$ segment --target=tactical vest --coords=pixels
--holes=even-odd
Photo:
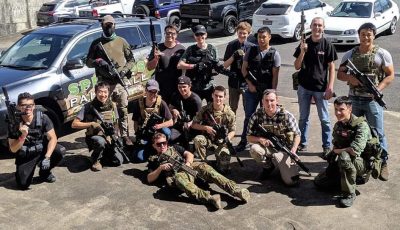
[[[96,108],[101,115],[102,115],[104,122],[114,124],[116,121],[116,114],[115,116],[116,107],[115,103],[112,103],[112,109],[108,110],[104,110],[104,111],[98,108]],[[85,120],[89,121],[93,121],[99,124],[101,124],[101,122],[96,116],[93,111],[93,106],[92,104],[88,104],[86,108],[85,115]],[[87,135],[85,136],[90,136],[97,135],[99,132],[99,130],[95,130],[91,125],[90,127],[88,127],[85,134]]]
[[[375,56],[379,48],[376,44],[370,53],[362,54],[359,51],[359,46],[353,48],[352,51],[352,55],[351,60],[359,71],[367,75],[372,81],[375,85],[376,86],[378,86],[379,82],[383,80],[384,76],[384,72],[382,71],[380,67],[375,64]],[[367,94],[368,92],[367,88],[363,86],[354,86],[350,85],[350,89],[354,92],[354,95]]]
[[[157,96],[157,97],[154,108],[146,108],[145,103],[145,96],[144,98],[139,100],[139,107],[141,116],[141,120],[144,121],[143,124],[146,124],[148,119],[150,118],[151,114],[155,113],[159,115],[160,115],[160,109],[162,101],[162,100],[161,96]]]
[[[272,88],[272,71],[274,64],[274,58],[276,50],[274,47],[270,47],[264,57],[261,56],[258,46],[250,47],[248,60],[249,66],[249,70],[254,74],[257,79],[257,83],[265,85],[264,89],[271,88]]]
[[[205,89],[209,88],[210,81],[212,81],[213,77],[212,68],[207,68],[199,72],[197,69],[191,69],[186,71],[186,76],[190,78],[192,81],[192,89],[195,90]],[[197,49],[195,45],[191,46],[195,48],[190,48],[186,62],[189,64],[197,64],[201,62],[205,64],[209,64],[213,59],[214,61],[216,57],[213,57],[211,51],[211,45],[207,43],[207,48],[205,49]],[[193,49],[196,48],[195,52]]]
[[[36,108],[35,115],[36,119],[34,124],[34,128],[30,128],[27,136],[24,145],[29,146],[41,144],[43,143],[43,138],[44,138],[42,130],[43,116],[43,112],[37,109]]]
[[[272,133],[286,141],[286,145],[290,146],[293,144],[294,138],[294,133],[290,130],[287,122],[288,118],[287,112],[286,111],[282,105],[279,105],[280,111],[275,115],[277,120],[273,120],[275,124],[267,124],[262,121],[259,119],[257,121],[258,124],[262,124],[262,125],[267,131]],[[259,114],[258,118],[260,118],[264,115],[263,114]]]

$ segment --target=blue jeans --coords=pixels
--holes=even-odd
[[[317,92],[308,90],[299,85],[299,87],[297,91],[299,107],[300,117],[299,122],[299,126],[301,133],[301,140],[300,144],[306,146],[307,142],[309,127],[309,118],[311,102],[312,97],[314,97],[318,113],[318,116],[320,120],[322,132],[322,148],[330,148],[332,140],[331,132],[330,119],[328,108],[328,101],[324,99],[324,92]]]
[[[247,133],[248,123],[250,118],[256,110],[258,105],[259,104],[261,99],[259,94],[257,93],[253,93],[246,89],[246,90],[244,93],[244,102],[245,100],[244,106],[245,116],[242,134],[241,137],[241,142],[243,142],[247,143]]]
[[[352,113],[356,116],[365,116],[368,122],[371,126],[375,128],[378,134],[381,146],[383,149],[388,150],[387,141],[384,133],[383,112],[383,108],[374,100],[370,98],[355,96],[350,96],[352,103]],[[385,163],[388,157],[386,153],[382,158]]]
[[[145,140],[143,144],[139,146],[135,146],[135,148],[133,152],[133,161],[139,163],[146,162],[148,159],[149,158],[152,147],[152,143],[150,142],[153,140]],[[168,128],[162,128],[160,131],[166,135],[168,141],[170,138],[171,134],[171,130]]]

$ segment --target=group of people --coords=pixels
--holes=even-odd
[[[165,27],[165,42],[154,46],[148,58],[147,69],[154,70],[155,78],[146,82],[144,97],[134,101],[131,109],[136,139],[132,142],[128,130],[128,104],[127,93],[121,85],[115,74],[108,74],[111,69],[98,45],[101,43],[111,59],[116,63],[120,77],[129,77],[134,58],[127,42],[115,34],[115,20],[110,16],[105,16],[102,24],[103,32],[102,37],[94,41],[90,47],[86,65],[95,68],[99,82],[95,87],[95,99],[84,105],[72,123],[74,129],[87,129],[86,142],[91,152],[92,171],[101,171],[103,165],[118,166],[125,162],[148,162],[147,182],[152,183],[160,178],[177,187],[200,202],[213,204],[216,208],[221,208],[220,195],[212,195],[195,184],[197,179],[213,182],[233,196],[245,202],[250,199],[250,192],[225,177],[231,170],[231,156],[245,149],[250,142],[249,154],[264,167],[259,179],[266,179],[277,167],[284,183],[289,186],[299,185],[299,167],[293,159],[301,161],[297,153],[307,151],[310,105],[314,98],[322,128],[322,157],[329,160],[329,167],[315,178],[315,185],[325,189],[333,185],[344,193],[339,203],[344,207],[351,207],[355,198],[356,183],[361,180],[365,183],[370,175],[388,181],[387,146],[383,128],[383,111],[365,87],[347,70],[347,60],[351,59],[357,68],[371,78],[381,92],[394,78],[393,62],[390,53],[374,44],[376,29],[372,23],[363,24],[359,29],[360,45],[347,52],[341,62],[337,75],[337,79],[348,82],[350,88],[349,95],[336,98],[334,104],[337,120],[332,133],[329,114],[328,101],[334,95],[335,65],[337,55],[334,46],[323,37],[324,19],[317,17],[312,20],[310,37],[301,41],[294,54],[299,83],[298,94],[300,116],[298,125],[295,117],[280,104],[277,90],[281,61],[280,54],[275,48],[270,46],[271,32],[268,27],[260,28],[256,34],[257,44],[248,41],[252,26],[246,22],[240,22],[237,27],[237,38],[226,46],[223,65],[219,64],[216,49],[213,45],[206,43],[207,33],[205,26],[197,25],[192,29],[196,43],[186,49],[177,41],[178,31],[172,24]],[[29,187],[36,164],[40,166],[40,177],[49,182],[55,182],[55,176],[49,171],[62,160],[62,147],[57,147],[57,139],[50,119],[44,114],[35,110],[34,98],[28,93],[21,93],[18,98],[17,108],[23,112],[19,135],[9,137],[10,150],[17,154],[16,164],[17,168],[16,179],[19,186],[25,189]],[[230,148],[236,129],[236,116],[240,95],[242,95],[245,118],[240,142],[235,149]],[[225,103],[228,91],[222,86],[214,86],[213,77],[219,73],[228,74],[229,104]],[[280,140],[290,151],[292,157],[275,146],[271,139],[263,134],[262,129]],[[215,169],[207,164],[207,156],[215,154],[216,162]],[[208,104],[202,106],[203,98]]]

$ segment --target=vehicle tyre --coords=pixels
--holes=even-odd
[[[134,14],[143,14],[147,16],[149,16],[150,12],[150,9],[145,5],[139,5],[136,7],[134,7]]]
[[[228,36],[233,35],[235,33],[236,27],[238,23],[238,22],[237,18],[233,15],[228,15],[224,18],[223,23],[224,21],[224,26],[223,33]]]
[[[169,20],[169,24],[172,25],[173,25],[177,28],[178,32],[181,30],[182,24],[180,19],[179,16],[175,15],[171,15],[173,16],[170,16]]]
[[[61,128],[62,125],[59,117],[55,111],[49,107],[43,106],[42,105],[44,113],[49,117],[53,124],[53,126],[57,136],[58,137],[62,135],[63,131]]]
[[[294,32],[292,39],[294,41],[299,41],[301,38],[301,24],[298,24],[295,29]]]
[[[395,34],[397,25],[397,21],[396,17],[394,17],[391,22],[389,27],[386,32],[388,35],[392,35]]]

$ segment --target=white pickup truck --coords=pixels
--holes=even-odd
[[[92,8],[90,9],[79,10],[79,17],[92,17],[103,16],[109,14],[132,14],[133,12],[133,7],[135,0],[92,0],[91,3]]]

